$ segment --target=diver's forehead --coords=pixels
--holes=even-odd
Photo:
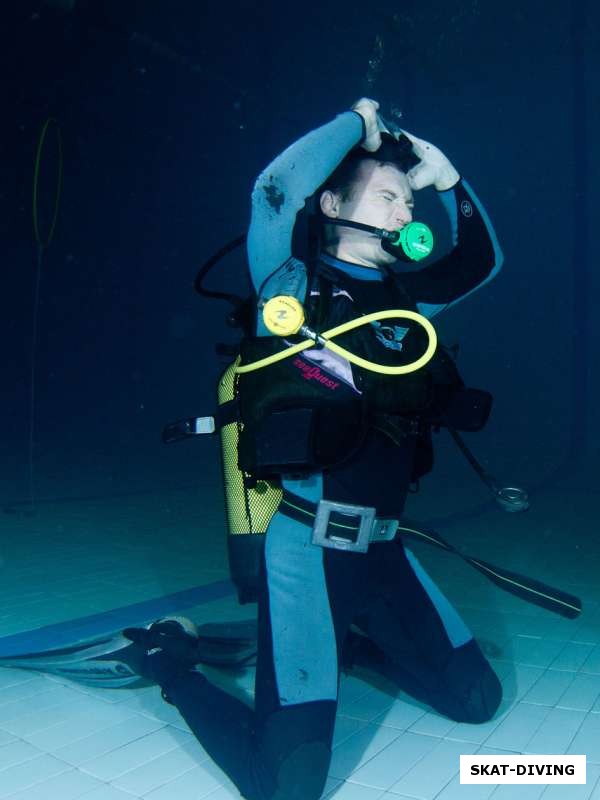
[[[373,181],[372,185],[376,188],[389,188],[393,189],[398,193],[411,198],[412,194],[408,180],[405,173],[390,165],[381,165],[373,172]]]
[[[412,199],[412,192],[406,174],[391,164],[375,164],[374,168],[370,171],[369,182],[369,188],[376,190],[389,190],[406,199]]]

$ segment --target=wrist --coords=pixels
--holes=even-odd
[[[434,187],[438,192],[444,192],[449,191],[455,188],[461,180],[460,174],[456,180],[449,184],[445,183],[445,182],[440,184],[436,183]]]
[[[361,124],[361,135],[360,139],[359,144],[363,144],[366,139],[367,135],[367,131],[366,122],[362,114],[354,109],[351,109],[351,113],[352,113],[359,117]]]
[[[447,191],[453,188],[460,181],[460,175],[452,165],[448,164],[446,168],[442,170],[440,175],[438,175],[437,179],[434,183],[434,186],[437,191]]]

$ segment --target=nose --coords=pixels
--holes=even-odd
[[[406,225],[411,222],[413,218],[411,209],[407,205],[403,203],[397,203],[394,208],[393,217],[394,225],[398,226],[402,226]]]

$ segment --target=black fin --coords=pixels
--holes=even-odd
[[[135,672],[131,641],[119,632],[92,640],[76,642],[72,645],[51,650],[0,657],[0,666],[43,672],[56,675],[95,687],[119,688],[144,683],[143,679]],[[251,620],[220,623],[209,623],[199,626],[199,634],[194,663],[226,668],[238,668],[254,665],[256,656],[256,622]]]

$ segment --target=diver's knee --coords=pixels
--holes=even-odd
[[[502,686],[499,679],[489,664],[487,664],[479,680],[473,687],[465,704],[464,708],[465,718],[460,721],[476,724],[483,723],[492,719],[498,708],[502,699]]]

